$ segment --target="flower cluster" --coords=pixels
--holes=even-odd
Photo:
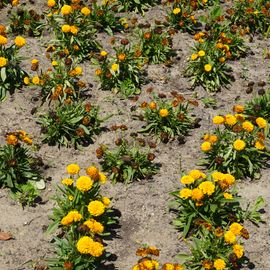
[[[218,126],[212,134],[205,134],[204,141],[201,145],[201,149],[205,154],[206,157],[202,161],[208,168],[234,174],[237,178],[246,177],[254,177],[258,173],[263,166],[267,153],[264,141],[268,133],[268,123],[263,117],[251,117],[243,115],[244,107],[240,105],[235,105],[234,110],[235,114],[218,115],[213,118],[213,123]]]
[[[58,267],[63,265],[68,262],[75,267],[78,265],[82,266],[86,269],[102,264],[103,258],[106,254],[105,247],[101,240],[103,235],[108,234],[108,225],[117,222],[110,207],[110,199],[100,194],[100,185],[106,183],[106,176],[96,167],[92,165],[85,169],[85,175],[81,175],[81,169],[78,164],[74,163],[68,165],[66,170],[69,175],[68,178],[62,179],[62,187],[59,187],[59,191],[55,199],[58,205],[53,211],[53,216],[50,218],[54,221],[47,230],[50,232],[59,226],[65,233],[63,238],[58,238],[57,242],[59,246],[63,245],[67,239],[69,242],[65,249],[59,249],[57,260],[53,260],[50,266]],[[98,235],[99,241],[95,240]]]

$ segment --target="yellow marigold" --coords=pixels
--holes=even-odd
[[[200,188],[196,188],[192,190],[192,197],[191,197],[193,200],[200,201],[203,197],[204,196],[202,190],[198,189]]]
[[[80,172],[80,168],[79,165],[75,164],[69,164],[66,168],[68,174],[73,175],[78,174]]]
[[[259,150],[264,150],[265,149],[265,145],[262,140],[259,140],[255,142],[255,148],[257,148]]]
[[[70,225],[71,223],[72,225],[73,219],[71,216],[67,215],[68,216],[63,217],[61,221],[61,225],[66,226]]]
[[[58,62],[54,60],[54,61],[51,62],[52,66],[55,66],[53,67],[58,66]]]
[[[191,197],[192,195],[192,190],[187,188],[183,188],[185,189],[182,189],[179,193],[180,198],[185,199],[187,199]]]
[[[227,125],[232,126],[236,124],[237,122],[237,120],[235,116],[230,114],[229,114],[225,116],[225,122]]]
[[[108,207],[110,205],[111,201],[108,197],[102,197],[102,201],[105,206]]]
[[[7,144],[10,145],[14,145],[14,146],[18,144],[18,139],[15,135],[11,134],[12,135],[8,135],[6,139]]]
[[[114,64],[113,63],[111,67],[112,71],[117,72],[115,71],[119,71],[119,65],[115,63]]]
[[[196,180],[201,178],[205,178],[206,176],[204,173],[199,170],[192,170],[189,172],[189,176],[190,176],[194,179]]]
[[[188,185],[194,183],[195,179],[191,176],[189,175],[185,175],[181,177],[180,182],[183,184]]]
[[[11,2],[12,6],[17,6],[19,4],[19,0],[12,0]]]
[[[220,181],[225,179],[225,177],[223,173],[216,171],[211,174],[211,175],[215,182],[216,181]]]
[[[105,57],[109,54],[105,51],[101,51],[100,54],[102,57]]]
[[[31,62],[31,64],[36,65],[40,62],[39,61],[38,59],[32,59]]]
[[[233,251],[237,258],[239,259],[243,257],[244,253],[244,249],[242,245],[236,244],[233,246]]]
[[[72,7],[69,5],[64,5],[61,9],[61,10],[62,15],[70,15],[68,14],[72,13]]]
[[[23,138],[23,142],[24,142],[29,145],[32,145],[32,141],[33,143],[32,139],[26,136],[26,137]]]
[[[82,254],[89,254],[90,248],[90,247],[94,241],[93,240],[93,239],[87,236],[84,236],[80,238],[79,241],[78,241],[76,246],[78,251]]]
[[[247,121],[244,121],[242,124],[243,129],[249,132],[252,132],[254,130],[254,126],[251,122]]]
[[[93,182],[90,177],[86,176],[81,176],[77,179],[76,184],[77,189],[83,192],[87,192],[88,191],[92,188],[93,184]]]
[[[210,181],[205,181],[201,183],[198,187],[201,191],[202,189],[203,194],[205,194],[209,195],[209,196],[213,194],[215,190],[215,185]]]
[[[30,81],[29,77],[24,77],[24,79],[23,80],[25,85],[27,85],[31,82]]]
[[[82,219],[82,215],[76,210],[72,210],[74,211],[70,211],[66,216],[62,218],[61,223],[61,224],[65,226],[66,225],[70,225],[71,223],[80,221]]]
[[[82,73],[82,68],[78,66],[77,67],[76,66],[74,70],[76,75],[81,75]]]
[[[205,56],[205,51],[201,50],[198,52],[198,56],[202,57]]]
[[[100,172],[99,173],[99,180],[101,184],[105,184],[107,180],[107,178],[105,174]]]
[[[198,58],[198,54],[195,53],[191,55],[191,60],[193,60],[193,61],[197,59]]]
[[[81,10],[81,13],[86,16],[90,15],[91,11],[89,8],[85,7],[84,6]]]
[[[243,226],[240,224],[236,222],[235,222],[231,224],[230,227],[230,231],[234,233],[236,235],[240,235],[241,233],[242,228],[243,230]]]
[[[15,45],[19,47],[22,47],[26,44],[26,40],[22,37],[21,36],[17,36],[14,41]]]
[[[224,260],[222,259],[216,259],[214,262],[214,266],[216,270],[224,270],[226,266],[226,264]]]
[[[225,192],[226,193],[223,193],[224,198],[227,199],[233,199],[233,195],[229,193]]]
[[[40,78],[38,76],[34,76],[32,79],[32,83],[36,85],[38,85],[40,82]]]
[[[104,248],[104,247],[101,243],[97,242],[94,242],[93,240],[93,242],[90,246],[89,254],[94,257],[99,257],[103,254]]]
[[[73,201],[74,197],[75,196],[69,195],[68,197],[69,201]]]
[[[210,72],[212,70],[212,66],[210,64],[206,64],[204,67],[204,69],[206,72]]]
[[[236,105],[233,107],[233,111],[237,113],[243,113],[244,111],[244,106],[242,105]]]
[[[237,139],[233,144],[234,149],[238,151],[240,151],[244,149],[246,145],[246,144],[243,140],[239,139]]]
[[[2,35],[0,35],[0,45],[6,45],[8,41],[7,38]]]
[[[224,234],[224,238],[226,242],[230,244],[234,244],[236,240],[236,238],[235,234],[231,231],[230,230],[228,231]]]
[[[225,121],[224,117],[220,116],[215,116],[213,119],[213,123],[219,125],[224,123]]]
[[[61,26],[62,32],[67,33],[71,31],[71,29],[70,25],[65,24],[64,26],[63,24],[62,28]]]
[[[69,186],[73,184],[73,179],[69,178],[66,178],[62,180],[62,184],[65,185]]]
[[[90,202],[88,206],[88,210],[92,216],[98,216],[102,215],[105,211],[105,205],[101,202],[96,200],[91,202]]]
[[[126,58],[126,54],[122,53],[120,53],[117,57],[119,61],[124,61]]]
[[[205,152],[207,152],[211,150],[212,148],[212,146],[210,142],[203,142],[201,145],[201,150]]]
[[[88,175],[95,181],[99,180],[99,170],[94,166],[88,166],[90,167],[86,168],[86,171],[87,175]]]
[[[73,25],[71,26],[70,27],[70,32],[74,35],[76,35],[78,33],[79,29],[77,26]]]
[[[8,61],[5,57],[0,57],[0,68],[1,68],[7,65]]]
[[[48,0],[47,5],[47,6],[51,8],[55,6],[56,4],[55,0]]]
[[[256,119],[256,121],[257,125],[261,128],[265,128],[267,126],[267,122],[264,118],[260,117]]]
[[[149,108],[153,110],[157,108],[157,106],[156,102],[153,101],[149,103]]]
[[[96,69],[95,73],[98,77],[99,76],[102,74],[102,70],[100,69]]]
[[[224,174],[224,179],[228,185],[231,185],[235,183],[235,177],[233,175],[229,174]]]
[[[104,229],[104,226],[99,222],[93,219],[90,219],[86,221],[85,220],[84,225],[85,225],[89,228],[92,233],[99,234],[103,233]]]
[[[178,14],[182,11],[181,10],[180,8],[177,8],[173,9],[173,14],[177,15]]]
[[[160,109],[159,114],[160,116],[164,118],[168,116],[169,115],[169,111],[166,109]]]
[[[213,144],[217,142],[218,141],[218,137],[215,135],[210,135],[209,138],[209,142],[211,142]]]

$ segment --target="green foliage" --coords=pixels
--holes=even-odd
[[[41,124],[41,128],[43,135],[44,133],[43,141],[50,144],[58,144],[59,147],[63,145],[63,146],[68,147],[72,145],[76,148],[79,145],[93,142],[93,136],[99,134],[101,130],[100,124],[104,121],[99,118],[99,108],[92,106],[89,104],[84,105],[81,103],[72,103],[58,106],[55,110],[52,110],[48,113],[40,117],[38,122]]]
[[[119,6],[118,11],[132,11],[144,14],[144,11],[150,7],[155,5],[160,4],[161,1],[159,0],[118,0]]]
[[[115,142],[117,146],[114,150],[110,150],[105,146],[100,146],[99,151],[102,152],[102,159],[101,161],[102,169],[107,172],[110,173],[110,177],[113,182],[122,181],[128,183],[137,180],[141,180],[150,177],[158,172],[158,166],[152,162],[155,158],[154,154],[147,151],[141,151],[138,146],[134,145],[130,145],[127,140],[123,139],[117,139]]]

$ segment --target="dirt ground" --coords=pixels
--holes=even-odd
[[[155,153],[157,157],[156,161],[162,164],[160,172],[149,181],[135,182],[126,186],[120,183],[113,185],[109,183],[104,187],[104,195],[112,198],[113,207],[121,212],[120,227],[117,233],[117,237],[107,242],[109,251],[117,256],[112,269],[129,270],[136,262],[135,249],[144,243],[156,246],[161,250],[160,262],[172,262],[174,255],[188,251],[186,243],[179,239],[179,234],[171,223],[174,217],[168,210],[169,192],[180,188],[180,169],[187,170],[196,168],[196,162],[201,155],[200,150],[201,136],[207,131],[212,130],[211,119],[215,114],[230,112],[235,102],[242,103],[252,98],[259,88],[257,87],[253,94],[246,94],[247,82],[252,81],[267,81],[270,73],[270,60],[263,59],[263,52],[270,45],[269,40],[257,38],[251,43],[247,42],[251,52],[243,59],[230,63],[234,71],[235,81],[225,89],[213,96],[205,92],[201,87],[191,90],[190,83],[183,73],[190,51],[190,46],[194,42],[189,34],[177,33],[173,39],[173,46],[177,53],[172,67],[168,68],[163,65],[149,66],[148,71],[149,84],[144,86],[137,105],[149,98],[145,90],[152,85],[156,92],[168,93],[175,90],[187,97],[196,97],[200,99],[211,96],[217,100],[217,109],[205,108],[203,103],[199,102],[199,107],[194,110],[194,114],[202,119],[200,128],[191,130],[185,144],[180,145],[177,141],[167,144],[159,144]],[[53,236],[44,233],[49,223],[49,216],[54,203],[51,198],[55,191],[55,186],[65,174],[65,166],[70,163],[78,163],[81,167],[85,167],[93,163],[98,164],[98,160],[95,156],[95,150],[99,144],[113,144],[118,134],[112,131],[103,132],[96,139],[94,144],[77,150],[50,146],[41,143],[40,127],[36,122],[38,116],[46,107],[39,108],[36,114],[32,115],[31,111],[34,107],[38,107],[40,103],[33,98],[38,95],[38,89],[32,88],[23,88],[0,104],[0,118],[1,138],[0,143],[4,143],[4,136],[6,132],[22,129],[29,133],[40,148],[35,154],[41,157],[45,165],[43,173],[46,184],[46,188],[41,195],[43,202],[35,207],[28,207],[24,209],[10,198],[9,191],[5,189],[0,190],[0,230],[5,231],[10,231],[15,239],[8,241],[0,241],[0,270],[30,270],[53,254],[53,245],[49,243]],[[249,269],[270,270],[270,211],[269,202],[270,198],[269,185],[270,168],[265,168],[259,180],[244,180],[238,184],[239,192],[243,197],[243,206],[248,202],[254,202],[257,196],[263,195],[266,202],[263,216],[266,222],[258,227],[248,223],[246,225],[250,233],[250,239],[245,242],[246,254],[252,263]],[[84,71],[84,79],[93,85],[89,90],[92,96],[89,101],[100,106],[102,114],[114,114],[104,125],[109,127],[113,124],[119,123],[128,125],[127,134],[139,130],[143,123],[137,120],[132,120],[132,113],[130,108],[137,104],[130,100],[122,100],[111,93],[100,90],[98,83],[94,77],[94,68],[88,61],[82,64]],[[46,41],[50,39],[50,35],[46,32],[43,38],[27,38],[27,46],[22,49],[22,54],[30,58],[24,61],[23,65],[26,70],[30,71],[30,59],[37,58],[41,61],[40,65],[46,67],[45,48]],[[143,20],[160,19],[166,14],[163,6],[157,6],[149,10]],[[37,11],[46,10],[46,1],[36,1],[33,5]],[[10,8],[6,8],[0,11],[0,23],[7,24],[7,12]],[[107,49],[110,36],[101,33],[100,39]]]

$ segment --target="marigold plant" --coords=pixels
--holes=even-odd
[[[169,100],[162,99],[154,96],[152,101],[148,103],[144,101],[141,105],[141,109],[143,110],[142,118],[146,123],[145,127],[140,130],[140,132],[158,135],[163,142],[167,142],[172,139],[175,139],[177,136],[181,138],[186,135],[187,135],[192,126],[194,121],[190,115],[191,107],[190,109],[190,104],[198,105],[196,101],[191,100],[187,100],[180,94],[176,93],[173,99]]]
[[[249,177],[253,178],[258,177],[260,170],[264,165],[266,159],[269,154],[266,148],[264,141],[268,134],[268,123],[263,117],[246,117],[240,113],[233,114],[229,114],[222,116],[215,116],[213,119],[213,123],[218,127],[210,134],[205,134],[204,141],[201,145],[201,149],[204,153],[206,157],[201,160],[201,164],[205,165],[211,170],[218,170],[225,173],[225,172],[233,174],[236,178]]]
[[[87,167],[84,175],[80,174],[81,168],[76,164],[69,164],[67,168],[68,177],[62,179],[62,185],[58,187],[58,191],[54,199],[58,205],[53,209],[52,222],[48,228],[47,232],[51,233],[58,229],[62,230],[62,237],[54,237],[56,248],[56,257],[48,260],[50,267],[55,268],[59,267],[66,269],[67,265],[73,269],[77,268],[86,269],[97,269],[102,266],[109,254],[105,249],[105,246],[102,240],[107,236],[110,235],[109,228],[112,224],[116,224],[117,220],[113,210],[110,206],[110,198],[101,196],[100,189],[100,185],[106,183],[106,176],[94,166]]]
[[[142,13],[150,7],[158,4],[162,1],[159,0],[119,0],[119,5],[118,10],[121,11],[133,11],[137,12]]]
[[[79,145],[92,143],[94,135],[98,135],[101,130],[100,126],[104,119],[99,118],[99,108],[88,103],[84,104],[80,103],[72,103],[70,104],[66,104],[56,107],[56,109],[52,109],[46,114],[40,116],[38,121],[41,125],[41,132],[44,134],[43,141],[50,144],[58,144],[60,148],[61,144],[62,145],[67,147],[70,146],[78,147]]]
[[[107,147],[105,145],[101,145],[97,150],[97,155],[101,160],[102,169],[107,172],[110,173],[110,177],[113,182],[122,181],[126,183],[137,180],[141,180],[150,177],[158,172],[157,164],[154,164],[155,155],[149,151],[142,151],[134,142],[133,145],[126,140],[121,138],[120,138],[115,141],[116,147],[115,149],[111,150]]]

